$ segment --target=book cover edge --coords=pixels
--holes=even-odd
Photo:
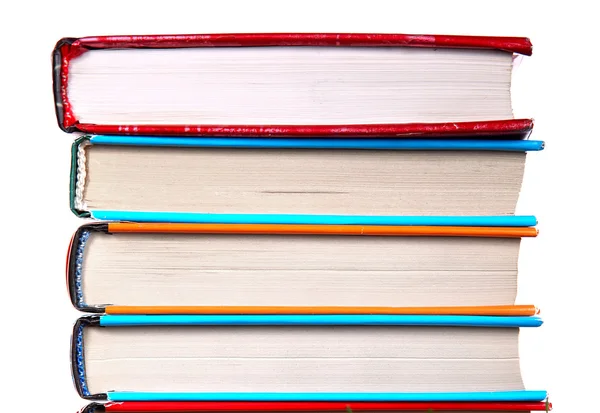
[[[91,394],[88,389],[85,373],[85,357],[83,341],[83,332],[86,327],[91,326],[99,326],[100,317],[92,315],[90,316],[83,316],[76,320],[73,327],[71,339],[71,372],[74,385],[79,396],[86,400],[97,401],[107,400],[107,395],[102,393],[96,394]]]

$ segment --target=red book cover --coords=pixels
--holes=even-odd
[[[58,123],[63,131],[96,134],[179,136],[280,137],[308,138],[317,136],[340,137],[417,138],[458,138],[481,137],[514,139],[527,137],[533,126],[532,119],[513,119],[467,122],[421,123],[350,124],[310,125],[278,125],[176,124],[162,125],[138,124],[130,125],[81,123],[77,118],[69,101],[67,92],[70,62],[90,50],[99,49],[170,49],[174,48],[233,47],[303,46],[324,47],[393,47],[471,49],[499,50],[528,56],[533,52],[529,39],[520,37],[453,36],[443,35],[373,34],[353,33],[338,34],[334,33],[256,33],[249,34],[148,35],[142,36],[105,36],[61,39],[57,44],[53,53],[53,75],[55,106]]]

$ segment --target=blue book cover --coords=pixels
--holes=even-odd
[[[442,384],[441,391],[415,391],[414,383],[421,383],[418,388],[432,388],[426,367],[449,349],[457,361],[469,356],[476,360],[485,353],[504,363],[511,363],[503,374],[519,374],[518,366],[503,357],[513,351],[510,346],[490,352],[489,343],[512,341],[516,348],[519,328],[536,327],[542,324],[540,317],[468,316],[366,315],[104,315],[81,317],[73,328],[72,361],[74,380],[79,393],[86,399],[117,401],[412,401],[450,402],[463,401],[540,401],[546,399],[546,392],[541,390],[526,390],[505,384],[496,386],[497,390],[473,391],[479,384],[465,384],[465,391],[450,391]],[[361,368],[364,357],[343,357],[343,355],[371,353],[375,347],[384,353],[372,353],[368,362],[383,369],[390,363],[423,363],[423,376],[419,367],[411,373],[411,381],[391,392],[387,374],[401,381],[403,373],[394,369],[383,375],[377,375],[378,387],[371,386],[363,391],[344,391],[353,381],[336,382],[324,390],[308,389],[302,364],[332,365],[322,371],[315,369],[311,375],[339,377],[332,369],[341,368],[337,360],[344,359],[344,365],[354,365],[356,374],[367,374]],[[229,369],[232,362],[234,366],[246,366],[232,377],[225,375],[220,380],[233,380],[234,391],[228,391],[230,384],[213,386],[194,377],[203,375],[202,369]],[[241,375],[251,377],[254,373],[271,377],[289,374],[300,379],[299,391],[290,391],[298,384],[294,380],[279,389],[278,381],[252,384],[251,379],[240,391]],[[163,366],[152,370],[151,379],[165,384],[158,390],[150,390],[141,383],[147,375],[148,363]],[[468,364],[469,371],[493,375],[497,373],[484,362],[483,366]],[[426,347],[421,344],[433,330],[444,335],[445,339],[429,341]],[[187,378],[183,383],[170,378],[174,371],[184,371]],[[253,369],[276,360],[269,372]],[[425,358],[406,357],[414,351],[422,353]],[[453,344],[456,339],[464,344],[458,350]],[[383,337],[399,340],[397,347]],[[245,333],[255,334],[260,340],[255,341]],[[314,353],[325,356],[316,358],[307,356]],[[98,331],[85,334],[89,328]],[[375,354],[394,356],[381,358]],[[357,338],[355,344],[347,338]],[[269,345],[276,339],[276,347]],[[455,375],[451,368],[447,374]],[[374,391],[379,388],[387,391]]]
[[[80,138],[72,147],[71,208],[77,214],[103,220],[153,222],[355,225],[482,226],[535,226],[537,221],[532,215],[513,215],[518,189],[512,183],[509,189],[500,188],[502,182],[520,182],[525,152],[543,150],[543,141],[523,140],[340,139],[212,138],[142,137],[100,135]],[[448,171],[443,174],[431,172],[428,166],[421,173],[418,165],[428,161],[426,157],[408,158],[404,172],[397,169],[403,161],[395,155],[385,157],[385,168],[368,153],[384,150],[387,154],[422,153],[434,152],[442,161],[448,155]],[[462,172],[455,171],[464,161],[457,162],[454,153],[494,157],[480,165],[469,155],[472,165]],[[86,196],[99,182],[103,182],[103,193],[121,194],[117,200],[102,201],[102,195],[96,194],[90,202]],[[157,160],[166,159],[171,155],[180,157],[184,152],[192,163],[179,167],[180,162],[170,162],[166,165],[156,165]],[[127,181],[138,166],[147,181],[136,183]],[[246,164],[239,164],[262,153],[270,154],[264,161]],[[94,160],[95,147],[104,149],[103,161]],[[412,200],[416,196],[423,208],[415,208]],[[144,156],[149,153],[159,157],[149,162]],[[151,200],[161,196],[171,201],[167,203]],[[406,183],[405,174],[416,174]],[[270,160],[276,161],[278,166],[266,165]],[[171,177],[167,182],[160,179],[162,175]],[[205,167],[214,175],[214,179],[204,171]],[[347,153],[340,162],[338,154]],[[496,169],[500,161],[505,169]],[[180,200],[186,207],[176,206]],[[489,202],[497,196],[499,202]],[[216,153],[205,151],[221,151],[217,158]]]

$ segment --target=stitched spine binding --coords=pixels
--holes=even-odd
[[[74,326],[71,341],[71,366],[73,381],[79,395],[84,399],[97,401],[106,400],[107,396],[105,393],[91,394],[88,387],[86,379],[85,363],[84,336],[84,330],[89,326],[99,326],[99,316],[85,316],[78,319]]]
[[[81,234],[79,238],[76,252],[75,271],[75,290],[77,307],[81,308],[86,306],[83,295],[82,282],[82,274],[83,258],[85,247],[90,235],[90,231],[84,230]]]
[[[95,305],[91,306],[86,303],[85,297],[83,291],[83,277],[84,279],[83,269],[85,250],[87,246],[88,240],[94,232],[108,233],[108,223],[92,223],[81,225],[73,235],[67,254],[67,263],[66,274],[69,297],[73,306],[80,311],[88,313],[105,313],[105,305]]]
[[[87,209],[84,200],[84,191],[87,171],[87,167],[86,152],[85,148],[91,144],[87,140],[80,143],[77,148],[76,159],[77,164],[76,167],[76,180],[74,200],[74,205],[77,210],[83,211]]]
[[[79,387],[83,396],[90,396],[89,390],[87,386],[85,375],[85,368],[83,348],[83,339],[84,323],[79,323],[74,333],[75,335],[74,342],[75,340],[74,356],[76,364],[73,368],[77,370],[77,379]]]

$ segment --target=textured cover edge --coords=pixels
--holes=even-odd
[[[69,196],[69,200],[70,210],[78,217],[83,218],[87,218],[91,216],[90,212],[77,210],[75,206],[75,199],[77,179],[77,154],[79,145],[84,142],[90,140],[89,136],[81,136],[74,141],[71,147],[71,158],[70,175]]]
[[[80,226],[73,235],[68,249],[66,271],[68,295],[74,308],[80,311],[90,313],[103,313],[105,308],[104,306],[90,306],[79,302],[78,292],[79,290],[77,277],[78,257],[80,251],[82,235],[86,232],[101,232],[108,233],[108,223],[92,223]]]
[[[239,33],[138,35],[94,36],[72,39],[77,46],[88,49],[127,48],[182,48],[205,47],[255,47],[278,46],[318,46],[341,47],[407,47],[495,49],[518,54],[532,55],[532,45],[530,39],[525,37],[478,36],[454,35],[409,34],[391,33],[280,33]]]
[[[58,125],[61,130],[68,133],[78,131],[77,122],[67,97],[68,78],[69,70],[70,60],[78,56],[86,50],[79,45],[79,39],[75,38],[62,38],[56,44],[52,54],[52,68],[53,90],[56,116]]]
[[[99,326],[99,316],[85,316],[80,318],[74,323],[71,340],[71,369],[73,381],[76,389],[79,395],[86,400],[99,401],[107,399],[107,395],[102,393],[96,394],[90,394],[87,388],[87,384],[85,374],[85,365],[83,339],[83,329],[89,326]]]
[[[365,138],[423,138],[470,139],[475,138],[498,139],[527,139],[531,133],[534,123],[533,119],[507,119],[503,120],[464,122],[424,123],[331,125],[111,125],[83,124],[77,123],[77,130],[88,134],[107,135],[131,135],[195,137],[265,137],[312,138],[316,137]]]
[[[55,112],[58,125],[62,131],[69,133],[77,130],[71,126],[67,127],[65,124],[65,112],[64,103],[61,94],[63,86],[63,57],[66,58],[63,53],[65,50],[64,46],[70,47],[77,39],[75,38],[63,38],[57,42],[52,53],[52,76],[53,92],[55,107]]]

